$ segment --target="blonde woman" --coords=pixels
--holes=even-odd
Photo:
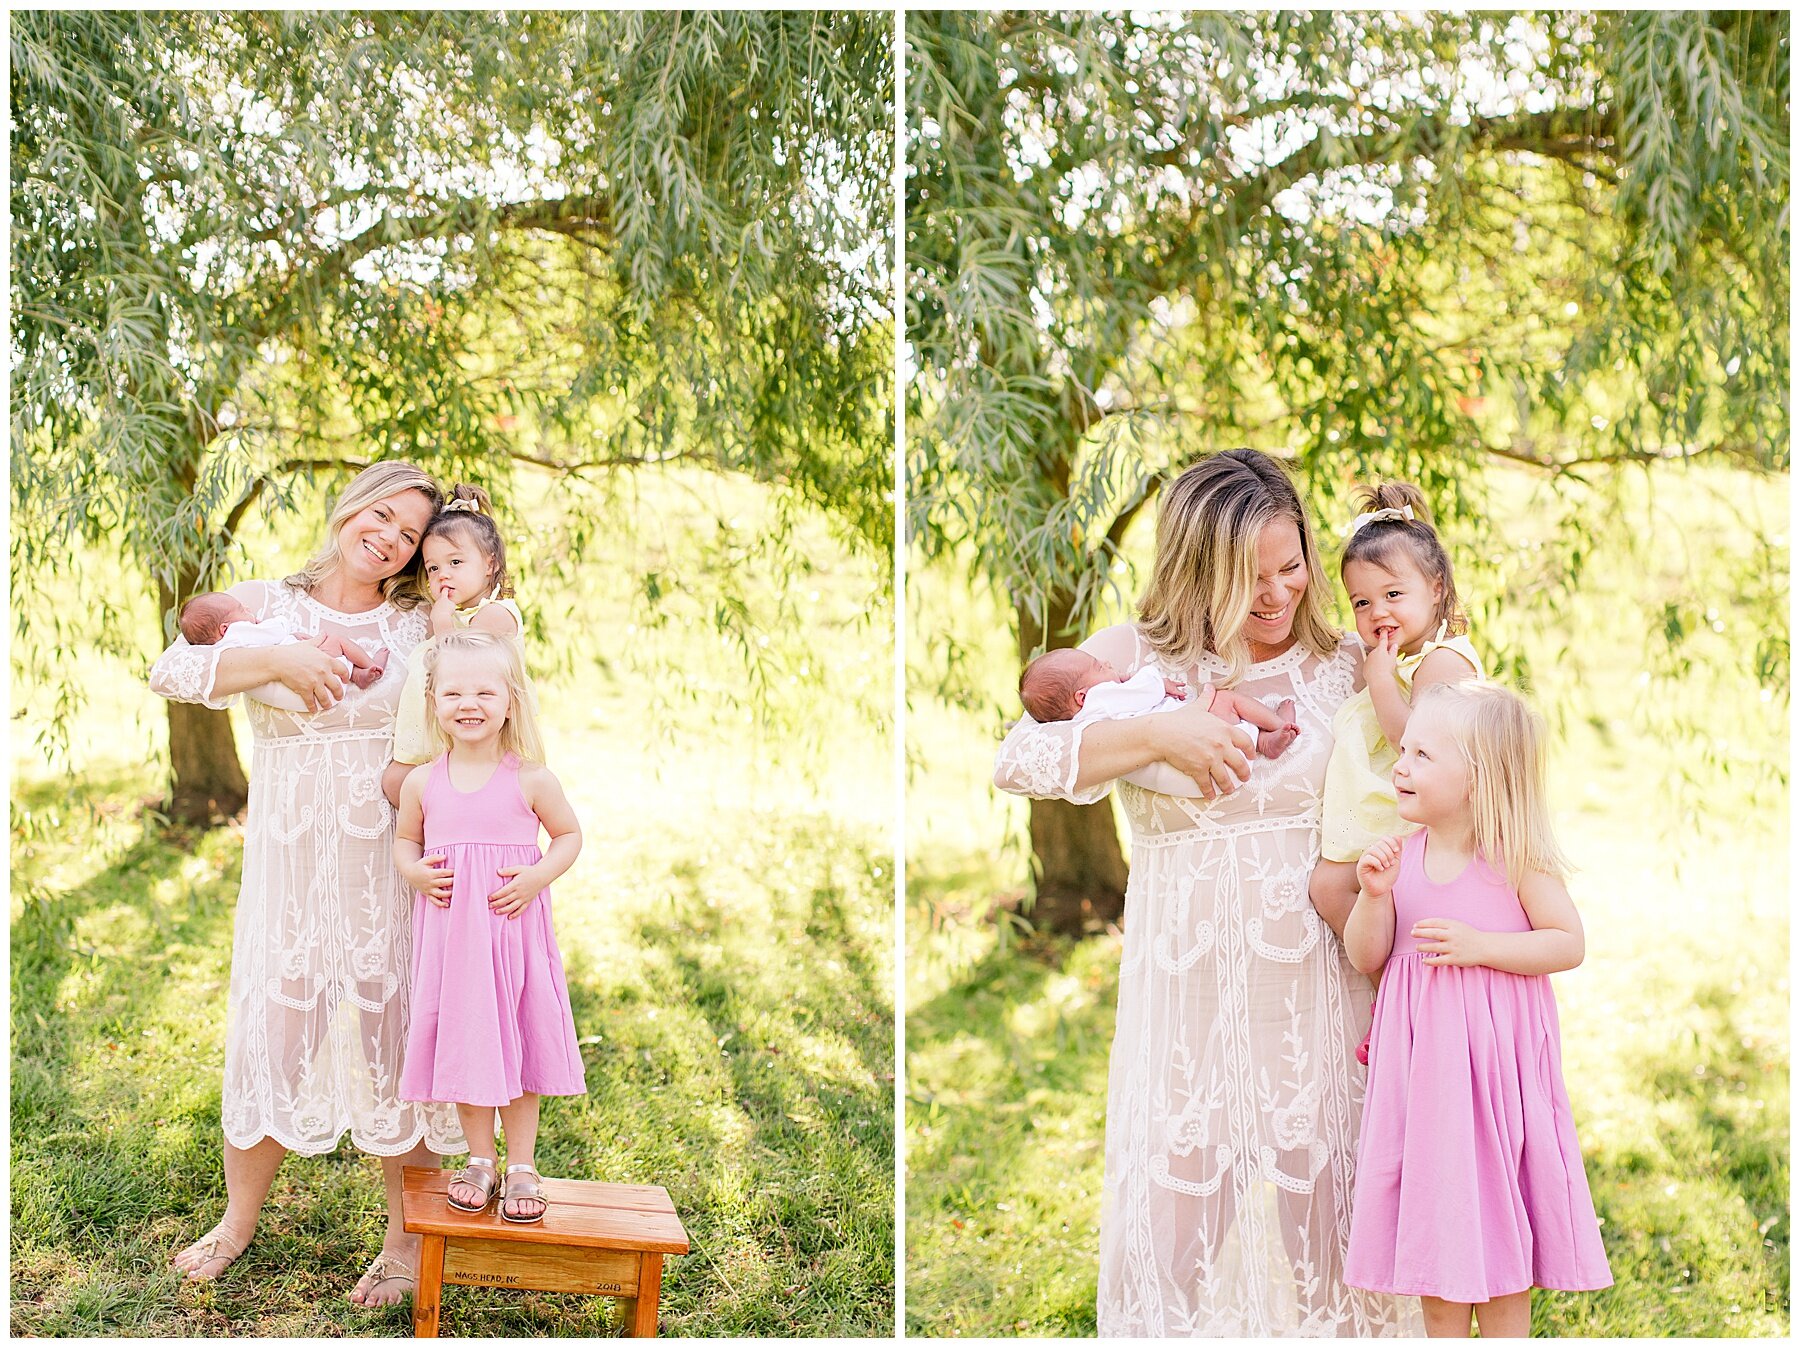
[[[1232,450],[1205,458],[1163,490],[1154,563],[1136,621],[1096,632],[1081,648],[1127,674],[1151,667],[1194,694],[1215,683],[1273,708],[1292,699],[1301,733],[1280,758],[1249,760],[1249,734],[1193,706],[1126,720],[1015,725],[998,752],[996,785],[1015,793],[1093,803],[1128,774],[1161,760],[1213,791],[1210,799],[1163,795],[1123,781],[1116,784],[1132,834],[1117,1022],[1109,1077],[1097,1330],[1104,1336],[1388,1335],[1417,1331],[1415,1304],[1349,1287],[1344,1276],[1363,1076],[1351,1056],[1369,1023],[1370,987],[1308,900],[1308,877],[1319,852],[1320,802],[1334,713],[1356,688],[1363,650],[1326,620],[1324,578],[1310,522],[1281,466],[1256,451]]]
[[[178,640],[154,663],[150,687],[165,697],[224,709],[233,696],[273,681],[292,689],[311,711],[288,711],[248,700],[253,741],[241,884],[234,931],[222,1099],[227,1207],[221,1222],[172,1261],[192,1279],[215,1279],[247,1248],[282,1159],[291,1150],[308,1156],[333,1151],[347,1132],[356,1147],[382,1158],[389,1221],[382,1251],[349,1294],[364,1306],[393,1305],[410,1293],[419,1239],[401,1230],[400,1168],[463,1149],[451,1109],[405,1103],[397,1094],[407,1031],[411,962],[411,897],[392,863],[393,813],[379,786],[391,755],[393,723],[408,653],[426,636],[426,599],[418,580],[418,543],[442,500],[439,484],[411,464],[386,461],[363,470],[346,487],[329,515],[324,545],[300,572],[280,581],[245,581],[228,591],[258,621],[280,618],[305,638],[329,635],[390,656],[380,679],[365,690],[345,685],[337,660],[310,643],[230,650]]]

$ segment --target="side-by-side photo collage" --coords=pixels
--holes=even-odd
[[[961,10],[957,9],[10,9],[8,569],[11,775],[8,1333],[104,1339],[1772,1338],[1791,1336],[1791,20],[1787,11]]]

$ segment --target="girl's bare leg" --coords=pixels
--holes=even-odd
[[[1530,1291],[1495,1298],[1474,1308],[1482,1338],[1522,1338],[1530,1336]]]
[[[507,1164],[535,1165],[535,1146],[540,1114],[540,1096],[529,1093],[498,1109],[506,1140]],[[515,1219],[524,1219],[544,1211],[546,1204],[539,1198],[505,1199],[507,1209]]]
[[[482,1158],[494,1163],[496,1176],[499,1175],[495,1112],[493,1107],[473,1106],[457,1104],[456,1108],[470,1158]],[[460,1186],[453,1183],[451,1187],[458,1201],[471,1204],[480,1200],[480,1190],[473,1186]]]
[[[218,1277],[251,1241],[262,1209],[287,1149],[273,1138],[263,1138],[246,1150],[225,1142],[223,1167],[228,1193],[227,1210],[217,1225],[201,1239],[173,1256],[172,1264],[194,1280],[208,1280]],[[207,1242],[216,1237],[216,1252],[208,1253]]]
[[[1473,1307],[1469,1304],[1450,1302],[1436,1297],[1422,1296],[1421,1302],[1427,1337],[1470,1337]]]

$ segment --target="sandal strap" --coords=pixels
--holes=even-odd
[[[367,1269],[364,1276],[373,1282],[396,1280],[417,1284],[416,1273],[402,1261],[384,1251],[376,1256]]]
[[[451,1184],[462,1183],[480,1190],[486,1201],[501,1184],[494,1161],[487,1158],[471,1158],[471,1164],[456,1172],[451,1179]]]

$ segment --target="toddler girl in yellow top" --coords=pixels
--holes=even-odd
[[[382,778],[382,789],[390,803],[398,807],[400,788],[413,766],[433,761],[439,752],[430,737],[425,695],[425,659],[436,638],[458,630],[484,631],[518,640],[522,639],[522,617],[507,573],[504,543],[491,512],[491,499],[482,488],[458,483],[443,509],[430,522],[420,544],[421,580],[433,601],[428,620],[430,640],[420,642],[408,659],[406,680],[396,714],[393,758]]]
[[[1313,905],[1339,936],[1359,893],[1355,867],[1364,850],[1382,838],[1414,829],[1398,816],[1392,776],[1400,740],[1417,695],[1432,685],[1475,678],[1483,673],[1455,589],[1452,567],[1419,488],[1407,482],[1390,482],[1358,489],[1358,509],[1339,567],[1357,631],[1366,650],[1363,669],[1365,688],[1341,704],[1332,726],[1333,746],[1324,787],[1321,856],[1309,884]]]

